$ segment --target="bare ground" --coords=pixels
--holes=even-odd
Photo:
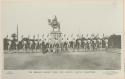
[[[110,49],[106,51],[90,52],[69,52],[58,54],[50,54],[50,53],[42,55],[44,54],[40,53],[17,53],[9,54],[5,54],[4,59],[4,69],[7,70],[30,70],[28,69],[37,70],[45,70],[52,69],[56,70],[61,69],[61,70],[65,69],[72,70],[116,70],[120,69],[120,64],[121,55],[120,57],[121,50],[119,49]]]

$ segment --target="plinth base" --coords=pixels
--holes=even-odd
[[[61,40],[61,34],[63,34],[59,31],[53,31],[50,33],[52,42],[60,42]]]

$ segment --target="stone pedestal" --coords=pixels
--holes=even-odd
[[[53,31],[50,33],[51,37],[51,41],[54,43],[60,43],[62,38],[61,39],[61,34],[63,34],[59,31]]]

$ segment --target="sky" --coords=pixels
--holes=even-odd
[[[102,34],[104,33],[108,35],[113,34],[122,34],[123,28],[123,5],[122,0],[3,0],[2,3],[2,28],[3,36],[9,35],[9,37],[12,33],[16,33],[16,28],[18,23],[19,32],[19,36],[24,35],[24,36],[31,35],[31,36],[39,34],[41,35],[44,33],[46,34],[51,32],[52,30],[51,26],[49,25],[48,24],[48,19],[52,19],[56,15],[59,22],[60,22],[61,28],[61,32],[64,34],[79,34],[77,33],[84,34],[93,34],[91,33],[98,34],[96,33]]]

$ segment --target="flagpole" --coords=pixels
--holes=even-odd
[[[17,25],[17,42],[18,40],[18,23]]]

